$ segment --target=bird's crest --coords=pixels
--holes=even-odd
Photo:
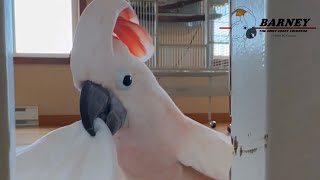
[[[153,55],[154,51],[154,47],[152,41],[152,39],[149,34],[143,27],[139,25],[139,21],[136,14],[135,13],[131,8],[127,8],[123,10],[122,10],[117,18],[113,32],[114,32],[113,36],[123,42],[128,48],[131,54],[135,56],[139,59],[145,62],[146,61]]]

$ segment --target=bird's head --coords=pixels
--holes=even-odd
[[[142,95],[147,86],[150,87],[156,81],[152,73],[144,63],[153,55],[154,49],[150,35],[139,25],[139,21],[134,11],[128,3],[124,0],[93,0],[84,11],[81,16],[75,34],[70,63],[75,86],[81,91],[80,100],[80,111],[83,124],[86,130],[94,137],[95,131],[93,127],[93,121],[97,118],[103,119],[107,124],[113,134],[122,127],[126,120],[127,114],[127,107],[136,105],[137,101],[127,101],[128,98],[139,100],[137,96]]]

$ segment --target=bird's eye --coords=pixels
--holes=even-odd
[[[125,75],[123,79],[123,85],[126,86],[130,86],[132,83],[132,76],[130,75]]]
[[[244,29],[247,29],[246,25],[245,27],[244,25]]]
[[[132,84],[133,82],[133,77],[129,71],[121,69],[122,70],[118,70],[116,76],[116,85],[118,89],[123,90],[128,90]]]

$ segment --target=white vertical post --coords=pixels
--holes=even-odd
[[[210,29],[210,21],[209,10],[210,12],[209,2],[208,0],[204,0],[203,3],[204,8],[203,8],[205,15],[205,22],[204,26],[205,31],[204,40],[206,49],[205,60],[205,67],[206,69],[210,69]]]
[[[0,2],[0,68],[0,180],[13,180],[15,176],[15,148],[14,133],[15,129],[14,112],[14,105],[13,74],[13,43],[12,20],[12,0],[4,0]]]
[[[78,22],[79,17],[80,15],[80,11],[79,0],[73,0],[71,1],[72,5],[72,28],[73,36],[74,36]]]
[[[250,9],[256,20],[256,26],[260,26],[262,18],[271,19],[303,19],[310,19],[306,26],[318,29],[309,29],[305,32],[261,32],[257,31],[257,36],[244,42],[239,39],[232,41],[232,72],[231,76],[232,82],[232,135],[237,152],[232,168],[232,180],[281,180],[320,179],[319,165],[320,159],[319,153],[320,149],[320,130],[320,98],[319,94],[320,90],[320,57],[319,45],[320,39],[319,23],[320,21],[319,0],[310,0],[298,1],[284,0],[280,1],[274,0],[232,0],[232,10],[244,7]],[[232,28],[232,38],[242,34],[242,28]],[[250,24],[250,17],[244,17],[246,23]],[[232,20],[234,24],[237,17],[233,15]]]
[[[231,14],[231,44],[232,48],[231,55],[231,64],[232,68],[231,77],[231,85],[232,89],[231,100],[232,128],[231,135],[234,141],[234,145],[236,150],[235,157],[231,172],[232,176],[232,180],[267,180],[266,175],[266,151],[264,138],[267,133],[267,72],[265,58],[265,34],[258,33],[256,37],[252,39],[246,38],[246,28],[251,28],[253,26],[259,26],[260,21],[265,15],[265,4],[266,0],[231,0],[231,12],[237,9],[241,9],[238,14]],[[278,1],[279,4],[283,2]],[[242,14],[243,11],[247,13]],[[242,38],[236,38],[240,36]]]
[[[159,42],[158,38],[159,34],[158,26],[159,28],[158,15],[158,1],[154,1],[154,24],[155,22],[154,26],[155,30],[154,31],[154,37],[155,43],[154,41],[155,49],[154,55],[155,61],[155,67],[152,68],[158,69],[160,67],[159,54]]]
[[[212,120],[212,116],[211,118],[212,112],[211,113],[212,103],[212,97],[210,94],[209,98],[208,107],[208,122],[210,123]]]

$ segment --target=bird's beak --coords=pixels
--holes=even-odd
[[[82,85],[81,93],[80,98],[80,112],[83,125],[86,130],[91,136],[95,136],[96,132],[94,128],[94,121],[96,118],[100,118],[106,123],[110,130],[113,136],[125,123],[127,114],[126,110],[118,98],[109,90],[97,84],[90,81],[85,81]]]

